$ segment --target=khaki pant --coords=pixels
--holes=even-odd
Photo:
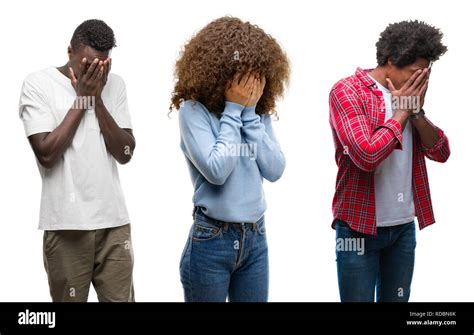
[[[132,277],[133,263],[133,251],[131,243],[130,224],[118,227],[90,231],[74,230],[45,231],[43,244],[44,264],[48,277],[50,292],[53,302],[87,302],[90,284],[93,283],[99,302],[134,302],[134,293]]]

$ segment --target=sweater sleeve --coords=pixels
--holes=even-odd
[[[277,140],[273,131],[272,123],[270,115],[257,115],[255,111],[255,106],[245,108],[242,114],[243,134],[246,142],[253,145],[253,153],[262,176],[264,178],[269,181],[273,182],[277,180],[282,176],[286,164],[284,155]]]
[[[204,106],[199,103],[191,101],[186,101],[182,105],[179,111],[179,122],[183,149],[186,156],[209,183],[217,185],[223,185],[232,172],[237,162],[238,157],[229,154],[229,147],[234,146],[238,143],[241,143],[241,129],[242,125],[241,116],[244,106],[234,103],[226,102],[225,107],[220,119],[220,128],[217,135],[212,131],[211,114]]]

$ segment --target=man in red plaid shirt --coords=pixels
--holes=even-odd
[[[431,200],[425,158],[444,163],[450,155],[448,139],[442,130],[433,124],[425,115],[423,104],[429,81],[432,63],[448,50],[441,42],[442,36],[441,31],[423,22],[415,21],[404,21],[389,25],[381,35],[376,45],[378,66],[371,70],[357,69],[355,74],[336,83],[329,94],[330,122],[335,145],[338,170],[333,206],[339,288],[341,301],[374,301],[375,291],[377,301],[408,301],[414,265],[416,240],[414,219],[416,215],[420,229],[435,223]]]

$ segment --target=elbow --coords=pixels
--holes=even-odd
[[[52,152],[43,148],[35,148],[34,146],[34,153],[37,160],[40,165],[45,168],[48,169],[53,168],[56,163],[59,157]]]
[[[446,152],[448,153],[442,153],[438,155],[427,155],[428,158],[432,160],[441,163],[446,163],[450,156],[450,152]]]
[[[267,181],[272,182],[272,183],[275,182],[281,178],[282,174],[274,174],[272,175],[268,175],[264,177]]]
[[[379,164],[369,155],[365,155],[363,156],[354,157],[352,156],[350,157],[352,162],[361,170],[365,172],[374,172]]]
[[[422,146],[422,151],[424,151],[424,155],[429,159],[440,163],[445,163],[449,159],[450,155],[451,154],[449,145],[447,141],[444,141],[443,143],[433,146],[435,147],[429,148],[423,148]]]
[[[442,151],[441,152],[441,163],[445,163],[449,158],[451,153],[448,142],[446,141]]]
[[[374,163],[375,162],[362,160],[355,163],[357,167],[361,170],[365,172],[373,172],[376,170],[377,166],[378,165]]]
[[[444,163],[448,161],[446,160],[448,160],[450,156],[450,152],[449,151],[441,155],[440,159],[439,160],[440,163]]]
[[[232,171],[228,172],[222,169],[217,168],[215,169],[211,169],[202,174],[208,182],[214,185],[221,186],[226,182]]]
[[[228,176],[221,174],[211,174],[206,176],[205,175],[206,180],[210,183],[217,186],[223,186],[226,181]]]
[[[374,147],[370,145],[365,145],[367,146],[362,146],[357,149],[350,157],[356,166],[361,170],[365,172],[374,172],[379,164],[380,163],[379,156],[380,158],[380,153],[376,151]]]
[[[50,169],[55,165],[56,161],[52,156],[48,155],[37,155],[37,159],[41,166],[47,169]]]
[[[231,157],[230,156],[231,160],[223,162],[212,160],[206,164],[201,166],[200,172],[205,178],[208,182],[214,185],[221,186],[225,183],[231,174],[235,165],[237,157]]]
[[[285,170],[286,166],[286,160],[284,155],[281,152],[277,159],[275,156],[271,161],[265,164],[258,164],[261,174],[263,178],[270,182],[275,182],[281,178]]]
[[[116,159],[119,164],[124,165],[130,162],[132,158],[135,148],[135,142],[133,139],[133,142],[129,145],[125,145],[124,148],[123,153],[119,155],[117,155]]]
[[[58,159],[58,157],[55,153],[40,146],[33,146],[33,151],[37,161],[43,168],[48,169],[53,168],[56,163]]]
[[[448,160],[450,156],[450,152],[448,152],[443,158],[442,163],[448,162],[446,161]]]
[[[131,154],[130,156],[119,157],[121,158],[116,160],[118,161],[117,162],[122,165],[124,165],[130,162],[132,158]]]
[[[285,167],[284,165],[279,168],[269,172],[262,174],[262,178],[263,177],[268,181],[273,183],[274,182],[278,181],[282,176],[285,169]]]
[[[209,183],[210,183],[216,186],[220,186],[224,185],[225,181],[226,180],[216,179],[207,179]]]

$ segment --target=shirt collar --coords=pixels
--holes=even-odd
[[[377,86],[376,83],[367,73],[373,70],[374,69],[363,69],[359,67],[357,69],[355,74],[358,79],[362,82],[362,84],[370,89],[374,90]]]

